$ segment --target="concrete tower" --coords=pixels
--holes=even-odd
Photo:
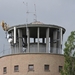
[[[55,25],[48,24],[44,24],[38,21],[36,22],[35,22],[25,25],[27,24],[18,25],[10,27],[7,31],[9,35],[8,40],[10,42],[11,50],[9,54],[1,57],[0,60],[0,75],[6,74],[7,75],[17,75],[15,74],[20,75],[60,75],[60,71],[63,67],[64,63],[64,56],[62,54],[62,46],[63,34],[65,33],[65,29],[62,27]]]

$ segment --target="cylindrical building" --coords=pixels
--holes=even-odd
[[[25,24],[13,26],[9,28],[7,32],[8,32],[9,35],[8,40],[10,43],[10,45],[11,49],[9,54],[5,55],[3,55],[0,59],[0,75],[4,75],[4,74],[8,75],[12,74],[10,75],[17,75],[15,74],[20,75],[60,75],[60,71],[63,67],[64,63],[64,56],[62,54],[62,46],[63,34],[65,33],[65,29],[62,27],[55,25],[48,24],[44,24],[38,21],[36,22],[34,22],[29,24]]]

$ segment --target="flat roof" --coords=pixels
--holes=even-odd
[[[65,33],[66,29],[60,26],[51,24],[35,24],[29,23],[31,24],[21,24],[12,26],[8,28],[8,32],[14,29],[14,27],[19,28],[23,28],[30,27],[28,28],[37,27],[44,27],[42,28],[46,27],[53,28],[58,28],[56,29],[61,28],[63,29],[63,33],[64,31]]]

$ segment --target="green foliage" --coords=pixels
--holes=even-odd
[[[64,66],[64,70],[61,71],[61,75],[75,75],[75,31],[72,31],[70,35],[65,43],[64,53],[65,61]]]

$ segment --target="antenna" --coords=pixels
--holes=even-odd
[[[36,9],[36,4],[34,4],[35,11],[34,16],[35,17],[34,21],[36,22],[37,20]]]
[[[5,32],[6,36],[5,38],[7,38],[7,31],[9,27],[9,26],[6,22],[2,21],[1,24],[0,24]]]
[[[16,42],[16,27],[14,27],[14,45]]]
[[[28,15],[29,13],[33,13],[34,17],[34,22],[38,21],[37,20],[36,9],[36,4],[34,4],[34,10],[36,11],[32,12],[29,12],[28,7],[28,3],[26,2],[27,3],[23,2],[24,5],[26,5],[26,10],[27,8],[26,13],[26,24],[28,24]]]
[[[3,21],[2,21],[0,25],[1,25],[4,31],[7,31],[9,27],[8,24]]]
[[[28,13],[29,15],[28,7],[28,3],[26,3],[27,10],[26,13],[27,14],[26,19],[26,24],[28,24]]]
[[[28,35],[28,31],[27,27],[28,21],[28,13],[29,15],[28,7],[28,3],[26,2],[27,3],[23,2],[24,5],[26,5],[26,10],[27,8],[26,13],[26,35]]]
[[[29,15],[28,7],[28,3],[26,2],[27,3],[23,2],[24,5],[26,5],[26,10],[27,8],[26,13],[26,24],[28,24],[28,13]]]

